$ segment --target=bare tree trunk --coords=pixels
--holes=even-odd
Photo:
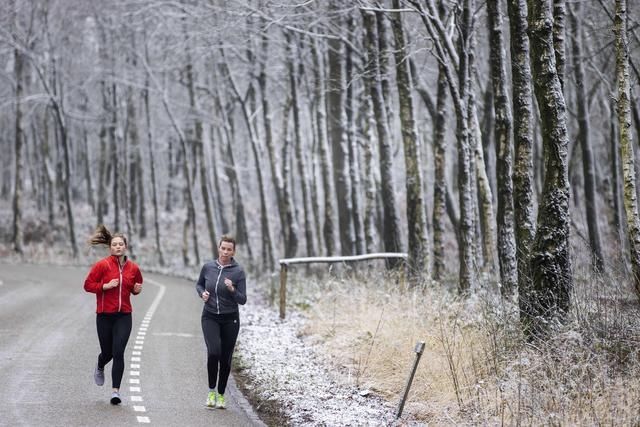
[[[442,280],[446,271],[445,252],[445,230],[446,196],[447,192],[446,183],[446,143],[445,139],[446,135],[446,99],[447,83],[444,69],[442,65],[439,65],[438,79],[437,84],[437,101],[436,108],[437,114],[435,118],[434,129],[434,190],[433,213],[433,279],[437,281]]]
[[[391,21],[395,40],[395,51],[396,74],[403,142],[406,173],[406,185],[407,199],[406,203],[408,230],[409,254],[409,264],[413,280],[419,284],[423,276],[425,268],[428,264],[428,241],[425,216],[425,209],[423,197],[423,190],[420,155],[414,115],[410,73],[408,63],[405,58],[407,56],[404,29],[401,14],[394,14]],[[400,9],[400,0],[393,0],[393,9]]]
[[[434,44],[437,54],[442,60],[442,64],[451,93],[456,116],[456,130],[458,146],[458,179],[460,214],[458,222],[459,252],[459,291],[466,294],[476,281],[476,271],[474,260],[475,231],[473,213],[473,208],[470,143],[471,139],[469,99],[470,87],[469,60],[469,49],[471,45],[472,24],[471,13],[474,7],[474,0],[465,0],[459,25],[461,29],[461,38],[458,54],[456,51],[439,17],[433,0],[428,0],[425,5],[415,0],[409,2],[416,7],[425,26]]]
[[[54,197],[55,190],[54,187],[54,177],[49,140],[49,128],[50,130],[48,119],[49,115],[46,111],[43,115],[43,136],[41,146],[41,150],[43,161],[43,173],[46,185],[46,201],[45,199],[47,214],[47,219],[49,227],[53,227],[55,218]]]
[[[198,116],[199,105],[195,91],[196,83],[196,76],[194,76],[194,66],[190,51],[186,42],[186,58],[185,73],[189,102],[193,118],[193,132],[194,156],[195,166],[198,170],[200,185],[200,189],[204,206],[205,221],[206,221],[212,259],[216,259],[218,255],[217,235],[214,224],[214,216],[209,193],[208,183],[207,168],[204,153],[203,130],[203,126],[202,122]],[[184,31],[185,42],[188,38],[186,32],[186,27]]]
[[[459,278],[459,290],[464,293],[468,292],[475,282],[475,274],[476,268],[474,260],[475,241],[474,237],[473,192],[472,180],[470,142],[472,141],[470,119],[470,97],[471,91],[470,58],[473,33],[473,25],[472,12],[475,7],[475,0],[464,0],[459,24],[461,31],[458,54],[459,58],[458,77],[458,85],[459,95],[453,94],[454,99],[459,98],[459,105],[456,112],[457,120],[456,130],[458,142],[458,183],[462,244],[459,248],[460,257]],[[450,85],[453,81],[453,76],[451,76]]]
[[[565,0],[553,0],[553,44],[555,55],[556,69],[562,90],[564,90],[565,86],[566,54],[565,34],[566,20],[566,7]]]
[[[575,37],[573,41],[573,62],[576,84],[576,96],[579,132],[578,137],[582,151],[582,158],[584,181],[586,211],[593,266],[598,271],[604,271],[604,263],[599,226],[599,219],[596,196],[596,183],[595,170],[590,133],[589,107],[585,87],[585,75],[583,65],[583,59],[582,45],[584,38],[579,15],[581,10],[581,3],[576,3],[569,15],[572,24]]]
[[[108,132],[107,113],[109,109],[109,92],[105,78],[100,80],[100,90],[102,102],[102,113],[104,117],[100,124],[99,137],[100,145],[98,163],[97,202],[97,224],[105,224],[105,217],[108,213],[108,195],[107,191],[108,183],[108,168],[111,157],[108,151],[107,136]],[[106,37],[103,29],[99,26],[99,54],[102,66],[106,68],[107,64],[106,43]]]
[[[191,235],[194,249],[195,263],[196,265],[200,264],[197,223],[196,222],[195,205],[193,191],[192,174],[191,167],[188,155],[188,150],[186,138],[175,117],[169,103],[166,90],[162,88],[156,80],[148,64],[145,63],[146,71],[149,78],[153,81],[154,85],[162,94],[162,102],[166,113],[181,145],[183,159],[182,163],[185,182],[185,189],[187,196],[187,216],[185,223],[183,234],[183,262],[188,265],[188,258],[186,255],[188,252],[188,233],[187,228],[191,225]]]
[[[488,0],[487,5],[488,9],[490,57],[495,117],[496,117],[495,136],[497,183],[497,217],[498,255],[502,287],[501,291],[503,296],[510,296],[515,292],[517,284],[517,267],[514,228],[512,169],[513,148],[511,143],[512,119],[510,104],[507,88],[505,49],[504,38],[502,32],[502,6],[500,0]]]
[[[60,102],[63,97],[58,88],[59,82],[56,61],[57,56],[53,50],[50,39],[50,30],[48,26],[48,20],[45,19],[45,37],[47,41],[50,55],[50,68],[53,78],[51,81],[45,77],[42,70],[37,64],[33,63],[36,72],[44,89],[53,113],[53,117],[57,126],[57,135],[60,140],[63,155],[62,162],[62,179],[63,199],[66,212],[70,246],[71,244],[72,254],[74,258],[78,258],[78,247],[75,232],[75,226],[71,192],[72,183],[71,180],[71,161],[69,141],[65,119],[65,115]],[[48,10],[44,10],[45,16],[48,16]]]
[[[149,90],[145,89],[143,92],[143,97],[145,110],[147,130],[147,139],[149,155],[149,163],[151,178],[151,182],[153,213],[155,237],[156,254],[158,258],[158,262],[160,266],[164,266],[165,262],[161,244],[161,238],[159,222],[159,205],[157,193],[156,164],[155,166],[155,150],[153,146],[153,138],[151,116],[149,106]],[[148,77],[147,78],[147,84],[145,84],[145,88],[149,88]]]
[[[622,187],[620,177],[620,173],[622,169],[620,165],[620,147],[618,143],[618,132],[616,126],[617,118],[615,108],[609,108],[610,121],[609,125],[610,157],[610,165],[612,201],[613,218],[611,222],[612,223],[618,245],[624,252],[625,238],[624,240],[623,222],[624,222],[622,213],[623,207],[621,206],[622,198],[620,190]]]
[[[532,279],[530,268],[530,255],[533,243],[535,232],[533,197],[533,103],[532,93],[529,40],[527,33],[527,9],[526,0],[508,0],[508,10],[510,22],[510,31],[512,67],[513,92],[514,130],[514,167],[513,174],[515,231],[518,272],[518,287],[520,315],[524,318],[531,312],[531,302],[528,298],[532,295],[531,289]]]
[[[379,77],[379,73],[377,41],[375,23],[375,15],[362,9],[365,31],[365,47],[367,54],[367,66],[365,70],[365,83],[371,99],[375,116],[378,136],[380,169],[381,178],[384,228],[384,247],[387,252],[400,252],[401,248],[398,217],[396,211],[396,199],[393,181],[393,166],[389,127]],[[390,266],[396,266],[392,262]]]
[[[23,172],[24,168],[23,151],[24,134],[23,130],[22,115],[23,78],[24,59],[22,54],[16,45],[14,49],[14,63],[15,89],[15,104],[16,108],[15,115],[15,154],[14,152],[15,159],[13,203],[12,242],[14,252],[22,255],[24,252],[24,244],[22,212],[23,208],[22,204],[23,188]],[[17,14],[14,1],[12,1],[9,9]],[[17,22],[17,17],[15,17],[14,23]]]
[[[298,236],[298,228],[293,203],[292,196],[290,192],[290,151],[289,147],[291,143],[289,136],[289,116],[292,105],[290,97],[285,104],[283,115],[283,134],[284,143],[282,147],[282,173],[284,185],[283,190],[285,205],[286,220],[288,225],[286,236],[285,249],[285,257],[289,258],[295,256],[298,246],[299,241]]]
[[[353,215],[354,249],[356,254],[360,254],[364,253],[365,239],[363,233],[363,223],[360,192],[361,192],[359,159],[358,146],[356,138],[355,114],[356,108],[354,104],[354,85],[349,83],[346,87],[346,93],[345,97],[346,107],[348,159],[349,157],[348,165],[351,189],[351,200]],[[355,80],[353,60],[354,53],[351,45],[347,43],[346,48],[345,70],[346,81],[350,82]],[[356,34],[355,20],[352,14],[349,14],[347,21],[347,27],[350,34]]]
[[[177,162],[179,155],[175,147],[174,140],[172,135],[168,135],[167,140],[167,183],[165,199],[165,211],[169,213],[174,211],[173,210],[176,198],[175,193],[176,192],[175,185],[175,179],[178,174],[178,169]]]
[[[376,139],[375,132],[376,125],[369,96],[364,93],[362,102],[365,116],[363,133],[367,142],[364,146],[365,184],[364,229],[365,227],[366,250],[370,253],[375,252],[377,248],[376,233],[376,209],[377,205],[376,196],[376,184],[374,172],[375,168],[374,161],[373,144]]]
[[[633,144],[631,130],[629,59],[629,50],[627,34],[627,0],[615,0],[615,7],[614,30],[615,35],[616,57],[616,76],[618,93],[617,106],[622,167],[624,186],[624,206],[626,214],[629,246],[634,286],[638,297],[640,298],[640,221],[638,217],[638,208],[636,195],[635,168]]]
[[[273,139],[273,134],[270,110],[267,74],[266,68],[269,51],[269,39],[264,31],[262,35],[260,54],[258,55],[259,69],[257,80],[260,90],[265,141],[269,158],[269,162],[272,182],[276,198],[276,205],[280,224],[281,242],[286,241],[287,226],[285,211],[285,203],[283,193],[283,179],[276,158],[276,151]]]
[[[390,71],[390,59],[393,54],[392,48],[389,42],[389,22],[385,13],[379,11],[375,12],[376,17],[375,21],[377,34],[378,58],[379,76],[381,91],[382,101],[385,108],[388,128],[391,128],[394,117],[394,112],[392,108],[391,96]]]
[[[92,172],[91,165],[92,164],[91,157],[91,152],[89,140],[88,130],[86,125],[84,125],[82,131],[83,135],[83,143],[82,147],[83,157],[84,174],[86,186],[85,186],[87,202],[91,207],[94,214],[96,211],[96,206],[94,193]],[[85,100],[84,110],[87,111],[87,104],[88,100]]]
[[[295,53],[293,48],[294,42],[290,33],[285,31],[286,48],[287,56],[287,64],[291,94],[293,121],[295,155],[298,168],[298,175],[302,196],[302,207],[304,222],[304,230],[307,256],[316,256],[316,251],[314,246],[313,225],[313,221],[311,211],[309,180],[307,163],[303,153],[308,151],[302,147],[303,143],[301,132],[301,124],[299,114],[298,84],[294,57]]]
[[[271,235],[269,217],[266,201],[265,188],[262,172],[260,149],[255,127],[251,119],[254,115],[250,107],[241,95],[238,86],[230,72],[227,62],[223,64],[225,73],[235,94],[236,100],[240,103],[243,115],[248,132],[255,164],[260,204],[260,217],[262,244],[263,253],[262,262],[262,267],[266,269],[273,268],[275,261],[273,251],[271,244]]]
[[[572,277],[569,240],[570,225],[569,204],[570,191],[568,177],[567,149],[568,143],[565,103],[555,61],[553,46],[553,38],[552,13],[550,1],[529,0],[529,29],[531,40],[531,59],[535,91],[540,112],[542,137],[544,146],[545,173],[542,196],[539,207],[536,238],[532,253],[531,264],[533,275],[533,295],[526,297],[532,301],[532,311],[524,320],[525,333],[538,335],[548,329],[549,321],[557,317],[563,319],[569,309],[571,292],[573,281]]]
[[[480,227],[482,234],[482,244],[483,266],[489,272],[494,273],[496,269],[496,243],[495,220],[492,201],[493,197],[484,156],[483,137],[481,133],[481,129],[477,115],[477,108],[474,95],[470,94],[469,99],[472,109],[470,136],[470,146],[473,150],[475,163],[475,176],[477,181],[478,195],[478,206],[480,221]]]
[[[115,83],[111,83],[110,98],[111,122],[108,128],[109,145],[111,146],[110,154],[111,172],[113,175],[112,189],[113,207],[113,222],[115,230],[121,230],[120,223],[120,181],[118,177],[118,170],[117,168],[119,163],[118,152],[118,139],[116,130],[118,125],[118,117],[117,113],[118,109],[117,88]]]
[[[323,70],[325,69],[321,51],[318,46],[318,40],[314,40],[311,45],[314,77],[315,83],[314,91],[315,101],[317,103],[316,114],[317,138],[319,150],[320,162],[324,200],[324,217],[322,229],[326,253],[330,256],[336,254],[335,239],[335,192],[334,183],[332,179],[333,173],[328,153],[327,129],[326,102]]]
[[[354,248],[353,208],[351,198],[351,182],[348,169],[349,161],[349,151],[344,124],[346,123],[344,93],[344,80],[342,60],[344,50],[343,41],[333,38],[328,41],[328,72],[327,103],[329,134],[329,138],[332,151],[334,183],[336,193],[341,251],[342,255],[353,255]],[[332,7],[336,7],[332,1]]]

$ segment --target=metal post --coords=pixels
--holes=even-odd
[[[279,314],[281,319],[285,318],[286,294],[287,270],[287,264],[281,262],[280,277],[280,287],[279,296],[280,301]]]
[[[425,342],[421,341],[416,343],[414,350],[416,356],[409,376],[406,384],[403,396],[399,403],[396,418],[400,418],[407,398],[408,394],[410,388],[420,359],[425,347]]]

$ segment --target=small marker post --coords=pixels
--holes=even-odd
[[[410,388],[419,362],[422,354],[425,348],[425,341],[421,341],[416,343],[414,350],[416,354],[412,368],[406,384],[402,399],[399,402],[397,411],[396,418],[400,418],[407,398],[408,394]]]

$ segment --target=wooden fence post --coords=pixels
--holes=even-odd
[[[285,319],[286,295],[287,270],[287,263],[281,263],[280,274],[280,304],[279,311],[280,319]]]

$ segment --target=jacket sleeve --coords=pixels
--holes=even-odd
[[[234,299],[236,303],[240,305],[244,305],[247,301],[246,292],[246,279],[244,271],[242,271],[239,278],[235,284],[235,292],[232,293]]]
[[[136,264],[136,270],[133,283],[131,285],[131,293],[135,295],[139,294],[141,291],[137,293],[133,291],[133,286],[137,283],[143,284],[143,278],[140,270],[138,266]]]
[[[205,266],[203,266],[200,273],[198,280],[196,284],[196,291],[200,298],[202,298],[202,294],[205,290]]]
[[[84,283],[84,287],[85,291],[90,293],[101,294],[103,291],[102,285],[103,287],[103,269],[102,262],[98,262],[92,267],[87,276]]]

